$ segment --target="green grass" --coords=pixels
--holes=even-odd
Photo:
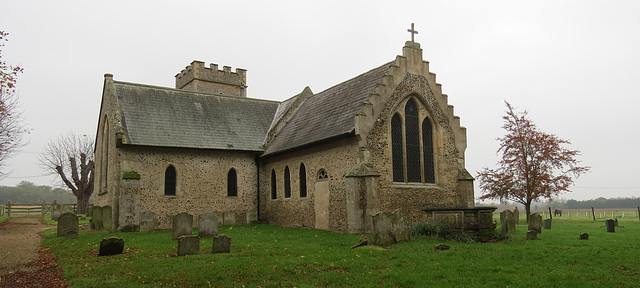
[[[628,219],[620,220],[621,227],[614,233],[607,233],[601,221],[554,219],[552,230],[544,230],[537,240],[525,241],[526,225],[518,226],[516,234],[510,240],[497,243],[461,243],[422,237],[381,250],[368,246],[352,250],[348,248],[359,240],[359,236],[310,229],[263,225],[221,226],[219,232],[233,238],[231,254],[208,254],[212,246],[212,238],[201,239],[201,254],[177,257],[177,241],[171,239],[170,230],[145,233],[123,233],[97,234],[81,232],[79,239],[71,240],[55,237],[55,230],[46,230],[44,244],[51,248],[68,283],[74,287],[243,287],[417,287],[640,287],[640,221]],[[122,237],[125,241],[125,255],[96,257],[101,239],[111,236]],[[450,244],[451,250],[435,251],[434,246],[440,243]],[[590,240],[577,240],[582,232],[590,233]]]

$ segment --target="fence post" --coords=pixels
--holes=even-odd
[[[594,208],[593,206],[591,208],[594,222],[596,220]]]
[[[43,202],[41,212],[42,216],[44,216],[46,211],[46,202],[44,199]]]
[[[7,206],[7,216],[10,217],[11,217],[11,203],[12,202],[8,201]]]

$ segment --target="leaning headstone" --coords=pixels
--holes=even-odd
[[[78,219],[78,218],[75,214],[71,213],[64,213],[58,218],[57,235],[58,236],[67,237],[68,232],[74,232],[77,236],[79,226]]]
[[[173,217],[173,228],[172,239],[177,240],[180,236],[191,235],[193,226],[193,216],[185,212],[181,212]]]
[[[551,229],[552,223],[552,219],[547,218],[547,219],[544,220],[544,229]]]
[[[139,231],[142,232],[148,232],[153,231],[155,230],[156,218],[156,214],[150,211],[143,211],[140,216],[140,220]]]
[[[589,234],[587,233],[581,233],[579,239],[582,240],[589,240]]]
[[[106,206],[102,207],[102,221],[103,229],[108,232],[112,232],[113,230],[113,222],[112,207],[110,206]]]
[[[124,241],[122,238],[114,237],[110,237],[102,240],[100,244],[99,256],[106,256],[122,254],[124,250]]]
[[[615,218],[614,221],[614,227],[619,227],[618,218]]]
[[[514,215],[512,211],[508,210],[505,210],[500,213],[501,232],[504,233],[514,234],[516,233],[516,229]]]
[[[200,238],[199,236],[191,235],[187,235],[185,236],[180,236],[178,239],[178,256],[190,255],[194,254],[198,254],[200,249]]]
[[[514,215],[515,225],[519,225],[520,223],[520,213],[518,208],[516,207],[513,212]]]
[[[450,248],[450,246],[445,244],[438,244],[435,246],[435,250],[440,251],[449,250]]]
[[[529,220],[528,229],[536,231],[536,233],[541,233],[542,223],[542,216],[538,213],[534,213],[529,216]]]
[[[99,231],[103,230],[102,210],[102,206],[94,206],[91,217],[92,217],[90,226],[93,231]]]
[[[527,236],[527,240],[536,240],[537,238],[537,233],[538,235],[537,231],[533,230],[529,230],[527,233],[526,238]]]
[[[213,242],[212,253],[230,253],[231,239],[233,239],[225,235],[218,235],[220,236],[216,236],[213,238]]]
[[[410,240],[410,229],[405,211],[397,210],[392,213],[379,212],[372,217],[374,237],[374,244],[380,246],[387,246],[396,243]]]
[[[218,233],[218,219],[216,215],[212,213],[207,213],[199,215],[199,220],[198,237],[215,237]]]
[[[372,239],[367,235],[365,234],[366,235],[362,235],[357,244],[354,245],[349,248],[351,249],[357,248],[359,247],[366,246],[373,243]]]

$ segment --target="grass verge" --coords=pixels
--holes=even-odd
[[[68,283],[74,287],[243,287],[423,287],[602,287],[637,287],[640,279],[640,221],[619,221],[624,228],[618,228],[615,233],[607,233],[601,222],[554,219],[552,230],[544,230],[537,240],[526,241],[526,226],[517,226],[517,233],[508,240],[497,243],[463,243],[424,237],[414,237],[411,242],[398,244],[385,249],[376,249],[372,246],[353,249],[348,248],[359,240],[359,235],[340,234],[320,230],[264,225],[221,226],[218,232],[232,237],[232,249],[230,254],[208,254],[212,247],[212,238],[201,239],[201,254],[176,257],[177,241],[171,239],[171,231],[158,231],[146,233],[123,233],[97,234],[81,232],[79,239],[69,240],[55,236],[55,230],[46,231],[44,245],[50,247]],[[126,253],[116,256],[98,257],[99,241],[110,236],[123,237]],[[441,242],[452,247],[446,251],[437,251],[433,248]],[[590,234],[590,240],[578,240],[578,236],[585,232]]]

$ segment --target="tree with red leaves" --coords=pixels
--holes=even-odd
[[[23,136],[29,131],[23,127],[21,113],[19,110],[15,87],[16,87],[17,77],[24,70],[19,66],[9,66],[2,58],[2,52],[1,48],[7,40],[8,33],[0,30],[0,168],[2,168],[5,160],[12,155],[24,145]]]
[[[551,198],[564,192],[569,191],[574,179],[587,172],[591,167],[578,166],[579,162],[575,158],[581,153],[577,150],[571,150],[564,147],[569,141],[561,139],[554,135],[545,133],[539,130],[531,120],[527,118],[527,112],[517,113],[509,103],[505,101],[507,109],[503,127],[507,132],[505,136],[497,139],[500,143],[498,153],[502,153],[502,159],[497,163],[500,168],[494,169],[484,168],[477,175],[483,195],[479,199],[489,199],[510,200],[524,205],[528,222],[531,211],[531,203],[541,198]]]

